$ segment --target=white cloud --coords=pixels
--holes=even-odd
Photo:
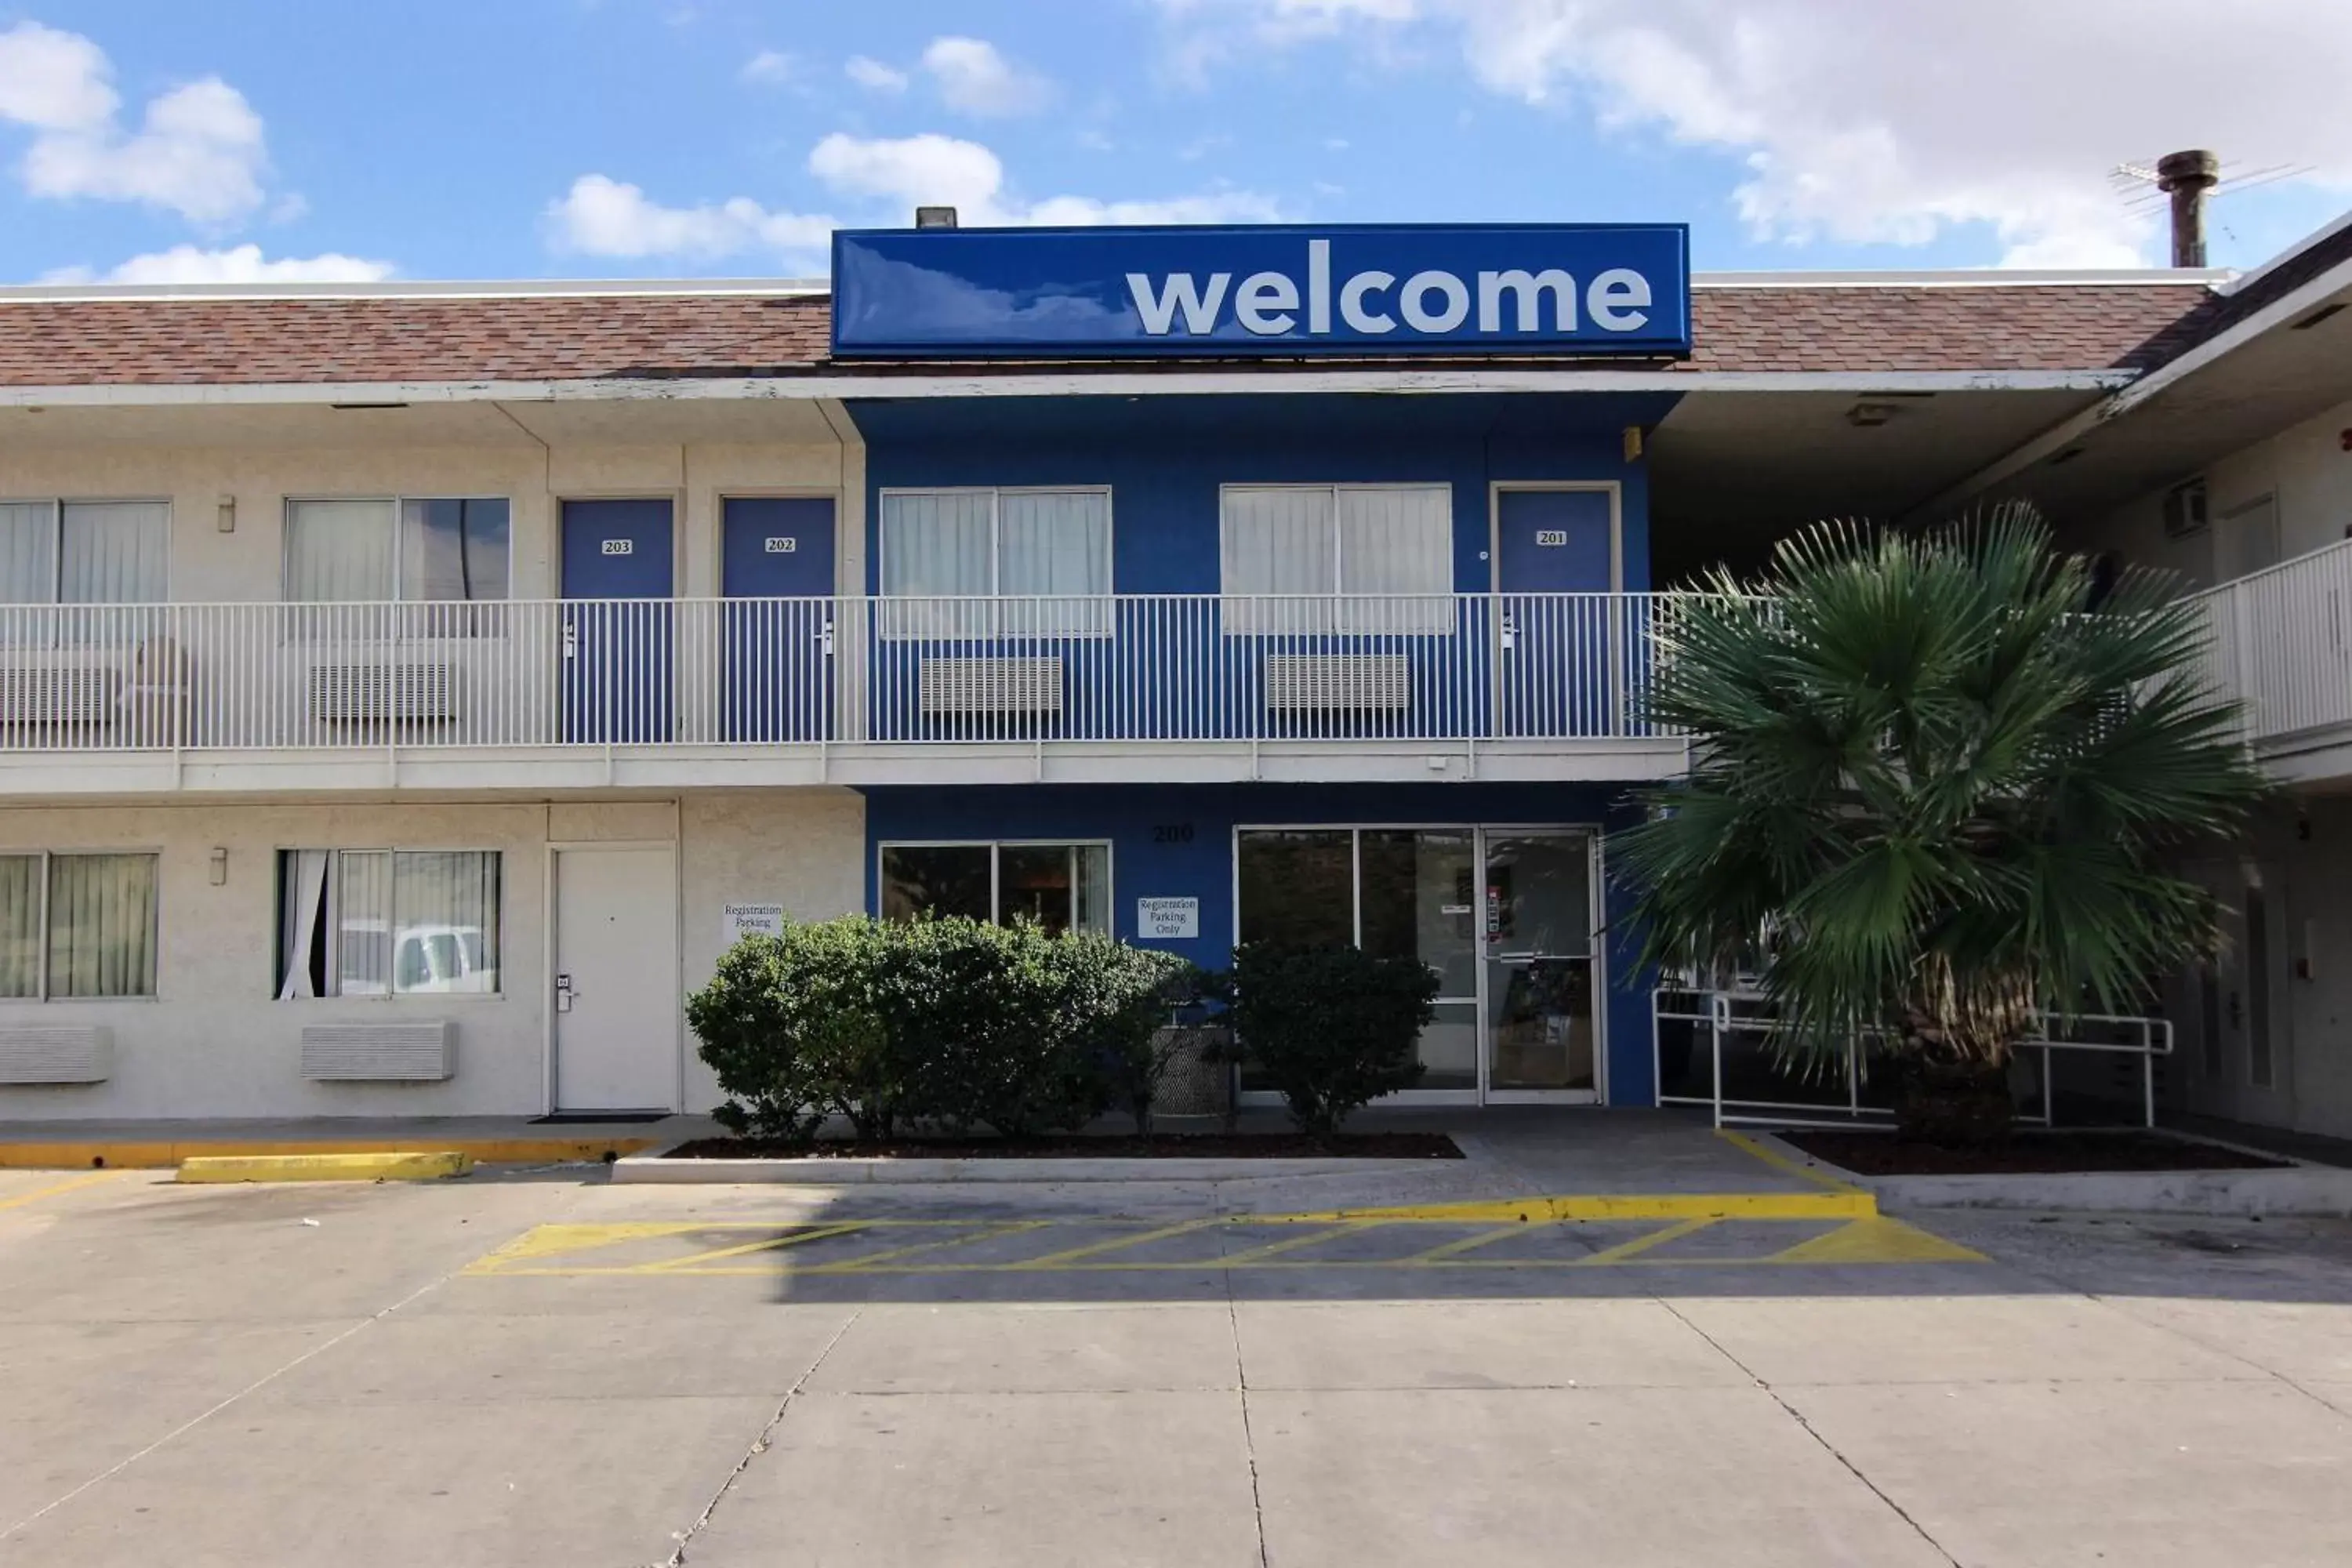
[[[2352,33],[2338,7],[2294,0],[2241,0],[2219,11],[2206,0],[1973,0],[1966,5],[1887,5],[1885,0],[1746,0],[1736,11],[1710,0],[1160,0],[1179,35],[1176,56],[1198,64],[1334,35],[1387,47],[1403,34],[1450,42],[1486,89],[1530,103],[1574,105],[1612,131],[1649,132],[1743,158],[1748,170],[1732,200],[1752,233],[1766,239],[1923,244],[1958,224],[1989,226],[2011,265],[2123,265],[2157,258],[2159,217],[2128,209],[2106,179],[2112,166],[2185,146],[2209,146],[2246,165],[2307,164],[2320,184],[2352,184],[2352,117],[2315,108],[2339,101],[2352,72]]]
[[[836,132],[820,142],[810,156],[809,169],[832,187],[855,196],[890,200],[906,212],[919,205],[950,205],[959,208],[960,221],[970,226],[1071,225],[1274,221],[1280,214],[1271,198],[1250,192],[1221,190],[1162,199],[1107,200],[1062,195],[1025,204],[1007,193],[1003,164],[989,148],[973,142],[930,133],[900,139],[862,139]]]
[[[933,78],[943,101],[950,108],[977,117],[1007,117],[1039,112],[1055,97],[1053,85],[1045,77],[1011,63],[993,45],[977,38],[946,36],[934,38],[921,56],[922,68]]]
[[[751,250],[802,255],[824,250],[835,222],[828,217],[772,211],[746,197],[689,207],[665,206],[647,199],[641,188],[593,173],[577,178],[565,195],[550,204],[546,213],[552,238],[560,249],[596,256],[641,258],[665,255],[708,260]]]
[[[205,283],[364,282],[387,279],[396,270],[391,263],[330,252],[309,258],[266,258],[258,245],[246,244],[221,249],[206,249],[184,243],[163,251],[134,257],[100,276],[89,268],[68,268],[47,274],[44,281],[57,283],[100,281],[145,285]]]
[[[909,84],[909,77],[906,72],[867,57],[853,56],[845,63],[844,71],[853,82],[868,90],[894,94],[903,92]]]
[[[150,100],[135,132],[120,122],[121,101],[106,54],[87,37],[27,21],[0,35],[0,117],[35,132],[18,172],[28,192],[38,196],[131,201],[169,210],[197,223],[217,226],[247,216],[262,205],[267,159],[262,121],[238,91],[213,76],[184,84]]]
[[[747,61],[740,73],[742,79],[750,82],[774,85],[789,83],[798,77],[802,66],[796,56],[785,51],[765,49],[757,53]]]

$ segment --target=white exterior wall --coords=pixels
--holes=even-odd
[[[290,1117],[537,1114],[547,1109],[550,843],[673,840],[678,847],[686,985],[707,980],[719,954],[720,907],[728,901],[782,901],[794,918],[816,920],[864,908],[864,800],[849,790],[803,788],[657,801],[431,804],[363,803],[0,809],[0,851],[148,849],[159,852],[157,994],[150,1000],[0,1002],[0,1023],[92,1023],[113,1030],[112,1079],[91,1086],[0,1087],[0,1121],[174,1117]],[[279,848],[389,847],[495,849],[503,852],[500,995],[275,1000],[276,853]],[[300,1030],[310,1023],[395,1017],[457,1021],[457,1073],[446,1081],[419,1084],[317,1083],[300,1077]],[[705,1110],[719,1098],[681,1022],[675,1049],[685,1055],[688,1110]],[[214,848],[227,849],[226,881],[209,881]]]
[[[2277,504],[2279,559],[2287,560],[2352,536],[2352,450],[2347,450],[2345,432],[2352,429],[2352,400],[2209,465],[2205,470],[2210,527],[2181,539],[2167,538],[2162,522],[2163,489],[2156,490],[2065,531],[2067,544],[2084,552],[2115,551],[2134,563],[2176,571],[2195,586],[2211,586],[2221,572],[2221,535],[2227,517],[2269,496]]]

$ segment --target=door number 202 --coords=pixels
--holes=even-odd
[[[1565,547],[1568,542],[1568,532],[1564,530],[1538,530],[1534,536],[1535,544],[1539,547]]]

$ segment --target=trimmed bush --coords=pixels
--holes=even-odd
[[[1328,1137],[1349,1115],[1377,1097],[1412,1087],[1424,1072],[1415,1052],[1420,1033],[1433,1016],[1439,976],[1414,958],[1377,958],[1352,947],[1306,948],[1246,942],[1234,950],[1233,970],[1225,981],[1232,1021],[1242,1054],[1283,1095],[1294,1122],[1306,1133]]]
[[[764,1138],[806,1140],[830,1111],[848,1117],[860,1138],[879,1139],[917,1125],[961,1130],[982,1124],[1012,1139],[1082,1126],[1127,1093],[1129,1059],[1167,1012],[1166,987],[1188,967],[1171,955],[1139,951],[1090,932],[1052,937],[1033,923],[1006,927],[959,918],[887,923],[855,917],[791,927],[782,937],[748,937],[727,953],[711,983],[688,1000],[688,1016],[730,1100],[714,1114],[731,1130]]]

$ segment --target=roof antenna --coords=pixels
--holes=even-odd
[[[2117,164],[2110,172],[2110,181],[2126,198],[2126,208],[2137,216],[2169,203],[2172,268],[2202,268],[2209,266],[2206,230],[2208,200],[2276,182],[2313,174],[2312,165],[2282,164],[2246,169],[2235,164],[2226,166],[2210,150],[2184,150],[2147,163],[2129,162]]]

